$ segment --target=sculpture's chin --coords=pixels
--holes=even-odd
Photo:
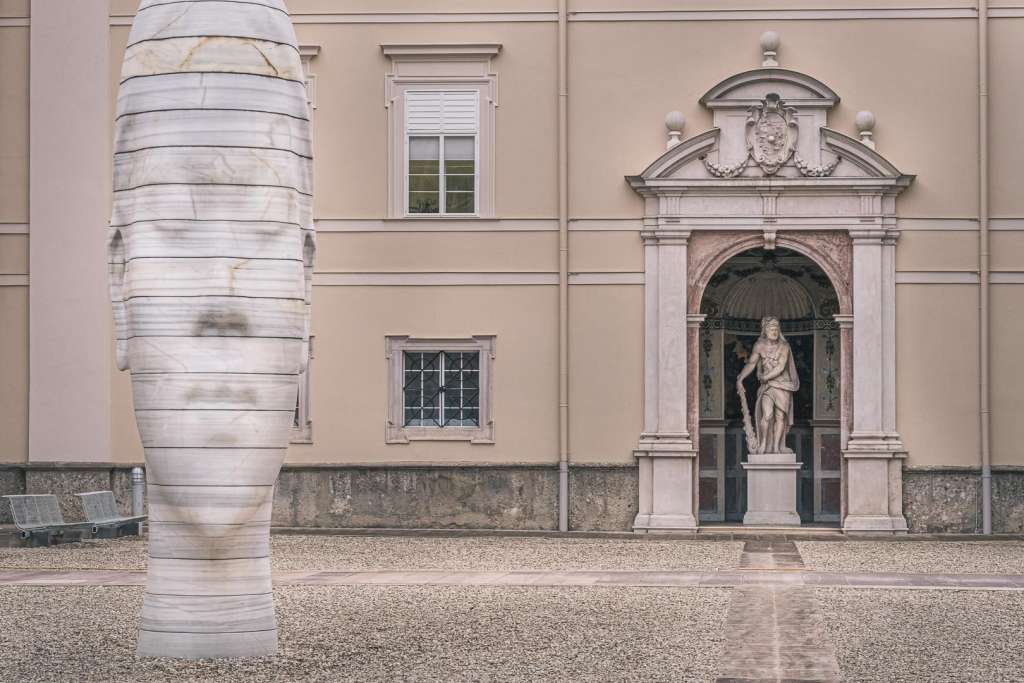
[[[164,657],[190,659],[226,658],[268,656],[277,654],[277,632],[275,627],[268,630],[249,632],[225,633],[183,633],[143,630],[139,631],[138,654],[143,657]],[[272,615],[272,603],[269,608]]]

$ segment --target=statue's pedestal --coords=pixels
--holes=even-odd
[[[801,467],[793,453],[748,454],[748,461],[741,464],[747,474],[747,511],[744,516],[743,525],[789,525],[800,526],[800,519],[796,509],[796,496],[797,472]]]

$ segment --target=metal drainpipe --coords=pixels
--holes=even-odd
[[[980,280],[979,301],[980,416],[982,485],[982,518],[983,534],[992,534],[992,485],[990,439],[991,432],[990,385],[990,355],[989,344],[990,328],[989,283],[990,274],[989,251],[988,107],[988,0],[978,0],[979,117],[979,276]]]
[[[569,357],[568,344],[568,147],[567,137],[568,127],[567,107],[568,103],[567,40],[567,0],[559,0],[558,7],[558,210],[559,232],[559,314],[558,328],[559,366],[559,531],[568,532],[569,460],[569,442],[568,425],[569,421],[568,370]]]

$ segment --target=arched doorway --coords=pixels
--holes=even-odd
[[[796,508],[803,524],[839,524],[841,511],[841,351],[840,332],[834,316],[839,312],[839,298],[831,281],[819,265],[802,253],[781,247],[773,250],[752,248],[732,256],[715,271],[701,294],[700,309],[702,316],[696,347],[699,363],[697,390],[698,424],[698,480],[699,520],[703,522],[741,522],[746,511],[746,473],[741,464],[748,459],[739,397],[734,388],[735,378],[745,363],[760,332],[760,320],[767,315],[778,317],[795,358],[801,384],[794,398],[794,422],[786,442],[800,464],[796,490]],[[751,376],[745,382],[749,402],[757,393],[757,377]]]

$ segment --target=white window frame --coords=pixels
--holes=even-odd
[[[391,60],[391,72],[385,75],[385,102],[388,142],[388,195],[387,216],[391,218],[421,220],[495,218],[494,205],[495,110],[497,106],[497,79],[490,62],[500,52],[501,44],[436,44],[426,45],[386,44],[381,46],[385,56]],[[475,213],[408,213],[408,134],[406,130],[406,93],[410,91],[468,91],[478,92],[478,123],[475,147]]]
[[[290,436],[290,443],[297,444],[313,444],[312,435],[311,394],[311,380],[314,355],[314,336],[310,335],[309,340],[309,350],[306,368],[298,377],[298,388],[297,405],[299,417],[299,424],[297,428],[294,424],[294,415]]]
[[[439,213],[411,213],[409,209],[409,192],[407,188],[404,194],[405,204],[403,217],[412,218],[436,216],[443,217],[479,217],[480,197],[480,142],[478,125],[477,133],[425,133],[421,132],[413,133],[405,132],[404,159],[404,177],[407,184],[409,175],[409,142],[411,138],[438,138],[439,142]],[[444,142],[447,137],[474,137],[474,212],[451,213],[446,211],[446,189],[445,182],[446,176],[444,164],[445,159],[444,154],[445,147]]]
[[[311,72],[312,60],[319,56],[321,49],[321,45],[309,44],[304,44],[299,46],[300,59],[303,69],[307,100],[309,106],[311,121],[314,112],[317,108],[316,85],[316,74]]]
[[[387,363],[388,397],[385,442],[389,444],[405,444],[415,441],[468,441],[474,444],[495,444],[495,425],[492,412],[493,372],[496,344],[496,335],[477,335],[467,338],[438,339],[434,338],[415,338],[408,335],[386,335],[385,340],[385,356]],[[479,426],[405,426],[404,413],[404,352],[479,352]]]

